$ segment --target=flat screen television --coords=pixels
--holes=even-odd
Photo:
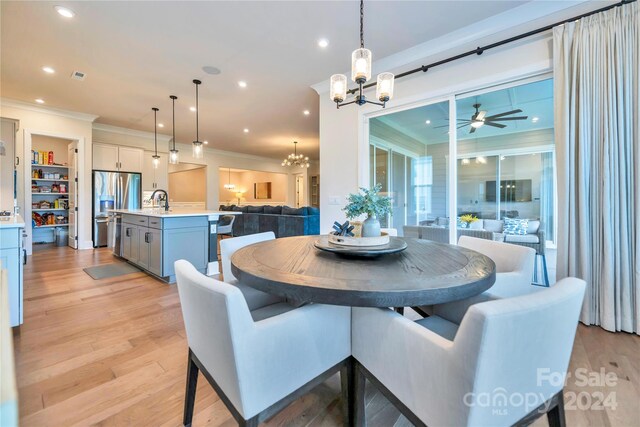
[[[532,180],[528,179],[522,180],[504,180],[500,181],[500,202],[528,202],[532,201]],[[485,196],[485,200],[488,202],[496,202],[496,181],[486,181]]]

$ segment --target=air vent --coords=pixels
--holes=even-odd
[[[80,71],[74,71],[71,76],[71,78],[77,80],[82,81],[85,79],[86,75],[86,74]]]

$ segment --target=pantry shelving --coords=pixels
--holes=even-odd
[[[69,181],[68,177],[69,169],[67,165],[43,164],[32,163],[31,177],[32,213],[32,222],[34,230],[41,229],[55,229],[59,227],[68,227],[68,208],[69,204],[68,191],[68,185]]]

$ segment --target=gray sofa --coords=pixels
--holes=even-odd
[[[220,211],[228,211],[241,212],[243,215],[236,215],[233,224],[233,236],[240,236],[270,231],[274,232],[276,238],[304,235],[315,235],[320,233],[319,218],[319,209],[311,207],[291,208],[287,206],[250,206],[220,205]]]

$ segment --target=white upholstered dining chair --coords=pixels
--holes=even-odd
[[[240,283],[232,273],[231,264],[231,256],[238,250],[248,245],[261,242],[275,239],[275,235],[272,231],[224,239],[220,241],[221,258],[223,279],[226,283],[231,284],[239,288],[243,294],[251,311],[256,309],[285,301],[284,299],[258,290]]]
[[[388,309],[353,307],[352,312],[352,354],[358,362],[356,368],[356,418],[364,418],[363,377],[369,378],[415,425],[442,426],[477,426],[526,425],[546,411],[551,426],[565,425],[562,395],[563,383],[558,377],[564,378],[568,367],[585,288],[584,281],[568,277],[548,290],[522,296],[491,301],[470,306],[459,326],[440,317],[434,316],[414,322]]]
[[[184,259],[175,263],[177,283],[189,348],[189,356],[183,425],[191,425],[198,372],[203,374],[240,425],[255,426],[274,415],[297,398],[345,366],[351,354],[351,308],[345,307],[310,304],[261,321],[254,321],[242,293],[236,287],[203,275]]]
[[[439,305],[419,307],[415,310],[422,314],[435,315],[441,316],[454,323],[459,324],[468,308],[472,305],[481,302],[530,294],[545,289],[531,284],[536,253],[532,248],[462,235],[457,242],[459,246],[474,250],[487,256],[493,260],[496,266],[496,277],[494,285],[482,294],[462,300]]]

